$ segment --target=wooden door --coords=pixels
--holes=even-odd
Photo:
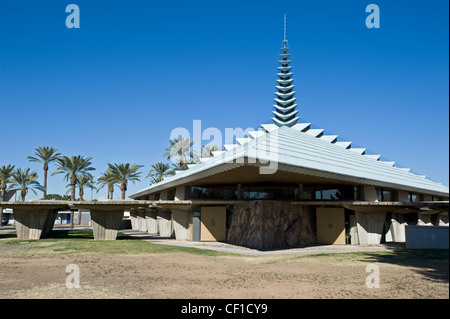
[[[226,207],[202,207],[201,210],[201,241],[226,241]]]
[[[316,216],[317,236],[317,240],[319,244],[341,244],[345,245],[345,212],[344,208],[316,208]]]

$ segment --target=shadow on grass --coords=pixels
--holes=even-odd
[[[83,230],[63,229],[57,229],[59,230],[54,230],[50,231],[45,237],[42,238],[49,239],[91,239],[93,240],[94,238],[92,230]]]
[[[4,233],[0,233],[0,240],[3,239],[16,239],[17,237],[16,233],[15,231],[11,231],[11,232]]]
[[[396,250],[385,253],[365,253],[364,261],[372,263],[386,263],[415,268],[414,271],[424,276],[430,280],[436,282],[449,283],[449,250],[409,250],[403,249],[405,250]]]
[[[42,238],[49,239],[75,239],[73,240],[82,239],[87,239],[94,240],[94,237],[92,229],[85,229],[81,230],[73,229],[54,229]],[[138,239],[138,240],[150,238],[158,238],[150,235],[137,238],[123,233],[119,231],[116,240],[133,240]],[[13,234],[12,237],[15,237],[15,234]]]

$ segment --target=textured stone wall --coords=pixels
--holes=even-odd
[[[264,250],[290,248],[310,245],[316,243],[316,238],[312,230],[311,215],[310,208],[301,206],[292,205],[288,202],[278,201],[259,200],[255,201],[250,201],[243,204],[235,205],[231,223],[228,233],[227,242],[237,245]]]

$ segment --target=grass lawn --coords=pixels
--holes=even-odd
[[[140,240],[119,232],[116,241],[95,241],[92,230],[52,230],[48,237],[38,240],[21,240],[15,239],[15,231],[0,234],[0,240],[0,252],[5,252],[12,249],[15,254],[21,253],[28,254],[48,254],[52,253],[56,254],[61,253],[67,254],[80,253],[128,254],[149,254],[166,253],[181,252],[199,255],[210,256],[226,255],[226,254],[210,250],[206,250],[194,248],[163,245],[155,244]]]

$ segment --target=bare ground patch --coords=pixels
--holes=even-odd
[[[40,254],[28,256],[16,256],[7,253],[0,260],[0,298],[199,298],[332,298],[449,298],[448,259],[432,260],[422,259],[400,260],[393,257],[388,258],[381,254],[340,254],[320,256],[269,256],[259,257],[237,256],[205,256],[176,252],[159,254],[115,254],[93,253],[59,254]],[[80,270],[80,288],[68,289],[65,284],[66,276],[65,269],[68,264],[77,264]],[[369,263],[378,264],[380,271],[380,288],[367,288],[365,282],[367,276],[366,267]]]

